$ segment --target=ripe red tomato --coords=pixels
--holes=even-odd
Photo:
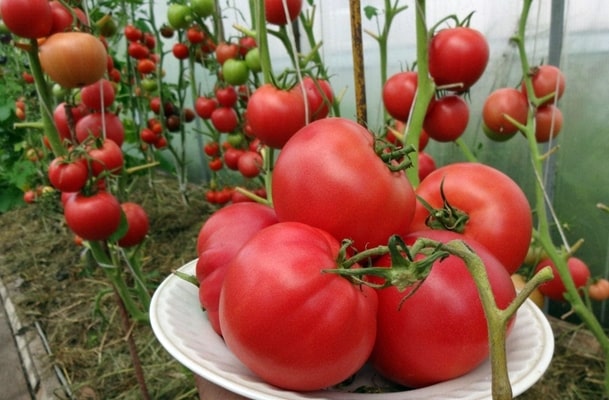
[[[373,135],[359,124],[345,118],[326,118],[311,123],[296,133],[284,146],[277,159],[273,173],[272,192],[273,203],[280,221],[299,221],[326,230],[339,240],[352,239],[356,248],[362,249],[387,243],[392,234],[407,234],[416,203],[413,189],[403,172],[392,172],[375,152]]]
[[[98,176],[103,172],[114,174],[118,173],[122,170],[124,163],[124,157],[121,148],[113,141],[109,139],[105,139],[99,147],[93,147],[88,150],[88,154],[90,159],[90,164],[93,175]]]
[[[393,286],[378,291],[379,305],[377,316],[378,326],[376,342],[371,358],[371,363],[382,375],[395,382],[410,387],[421,387],[458,377],[472,370],[489,356],[489,343],[487,323],[476,285],[463,261],[454,255],[434,263],[429,275],[412,295],[405,300],[405,296],[412,292],[412,287],[400,292]],[[474,250],[484,263],[495,299],[499,308],[503,309],[509,305],[516,295],[510,276],[497,259],[481,244],[454,232],[429,230],[413,233],[404,239],[409,246],[420,236],[445,243],[457,239],[463,240]],[[390,258],[385,255],[376,265],[390,265]]]
[[[63,101],[62,103],[58,104],[53,113],[53,117],[55,125],[62,140],[71,143],[73,142],[72,134],[71,130],[75,125],[87,112],[84,105],[69,105]],[[74,124],[71,129],[69,124]]]
[[[64,208],[64,214],[67,225],[75,234],[86,240],[107,240],[118,228],[121,221],[121,209],[119,201],[111,194],[105,191],[101,191],[89,196],[87,196],[81,193],[77,193],[67,198]]]
[[[48,168],[48,175],[50,183],[57,189],[63,192],[76,192],[81,190],[86,184],[88,179],[89,173],[86,160],[82,158],[70,161],[67,161],[62,155],[54,159],[50,164]]]
[[[89,108],[95,111],[101,111],[102,109],[106,109],[112,105],[115,99],[115,90],[113,84],[109,81],[105,79],[102,79],[94,83],[86,86],[82,88],[80,94],[82,103]]]
[[[193,26],[188,29],[186,33],[186,37],[189,42],[193,44],[200,44],[204,41],[205,37],[205,34],[201,28],[197,26]]]
[[[416,190],[416,194],[435,209],[440,209],[444,207],[443,191],[446,201],[453,209],[450,217],[443,224],[426,209],[422,202],[417,202],[415,214],[411,227],[414,232],[431,227],[435,229],[452,230],[460,233],[481,243],[503,264],[510,274],[516,271],[522,264],[527,254],[532,234],[532,218],[530,205],[523,191],[509,176],[494,168],[483,164],[465,162],[450,164],[437,169],[426,177]],[[468,218],[455,225],[460,214],[465,214]]]
[[[557,267],[551,259],[547,258],[538,263],[535,268],[536,272],[546,266],[550,266],[554,275],[553,279],[540,285],[539,289],[544,295],[553,300],[558,301],[565,301],[564,294],[566,290],[564,283],[558,272]],[[567,266],[575,287],[579,289],[583,288],[587,283],[591,275],[589,268],[585,262],[577,257],[569,257],[567,260]]]
[[[141,205],[133,202],[126,202],[121,204],[122,211],[124,212],[128,227],[126,232],[118,241],[119,246],[124,247],[131,247],[140,244],[144,239],[148,233],[149,229],[149,219],[147,213]]]
[[[224,133],[228,133],[234,131],[237,127],[239,122],[237,113],[233,108],[227,107],[218,107],[212,111],[211,116],[211,120],[212,124],[219,132]]]
[[[210,323],[216,332],[221,335],[218,311],[219,305],[220,292],[228,264],[242,246],[256,233],[266,227],[278,223],[273,208],[257,203],[249,202],[229,205],[216,211],[203,224],[198,234],[196,248],[198,256],[195,273],[199,284],[199,297],[201,305],[205,308]]]
[[[298,16],[302,8],[302,0],[286,0],[287,8],[287,16],[283,4],[283,0],[265,0],[265,17],[267,22],[278,25],[284,25],[295,20]]]
[[[305,391],[318,390],[340,383],[361,368],[370,355],[376,334],[376,318],[377,300],[376,291],[366,286],[356,286],[346,279],[334,274],[323,274],[321,270],[335,267],[340,243],[327,232],[302,223],[286,222],[272,225],[259,231],[241,247],[227,268],[220,297],[220,324],[226,345],[240,361],[266,382],[287,390]]]
[[[553,104],[548,104],[537,108],[535,116],[535,138],[538,143],[545,143],[554,138],[560,133],[563,123],[563,115],[561,110]]]
[[[469,119],[469,108],[466,102],[460,96],[454,95],[449,95],[433,101],[430,105],[425,118],[423,127],[428,136],[433,139],[440,142],[448,142],[456,140],[465,132]]]
[[[49,34],[53,34],[59,32],[64,32],[72,29],[73,19],[72,11],[57,0],[49,1],[49,5],[51,9],[52,26]]]
[[[238,163],[238,170],[244,177],[249,178],[253,178],[257,177],[260,173],[262,169],[262,162],[263,164],[262,156],[257,152],[248,150],[243,153],[239,158]]]
[[[223,165],[222,159],[218,157],[215,157],[208,161],[208,166],[211,171],[218,171],[222,169]]]
[[[428,175],[436,169],[436,165],[435,161],[432,156],[425,152],[419,150],[418,155],[418,162],[419,162],[418,166],[419,170],[418,171],[419,181],[423,181]]]
[[[485,126],[493,132],[505,135],[509,135],[518,131],[518,128],[507,119],[505,115],[509,116],[522,125],[525,125],[528,117],[529,104],[525,96],[519,90],[512,88],[501,88],[492,92],[487,98],[483,106],[483,121]]]
[[[332,89],[328,81],[321,79],[315,79],[309,76],[303,78],[302,83],[305,89],[309,115],[309,120],[312,121],[324,118],[328,116],[330,108],[333,102],[334,97]],[[297,84],[292,90],[297,90],[301,91],[303,89]]]
[[[49,35],[53,23],[51,7],[48,0],[2,0],[0,3],[0,14],[4,23],[9,30],[16,35],[26,38],[35,39]]]
[[[282,148],[284,145],[293,134],[305,125],[305,110],[304,99],[300,91],[279,89],[271,84],[265,84],[254,91],[248,102],[247,109],[247,121],[251,129],[251,133],[265,144],[274,148]]]
[[[120,119],[116,114],[106,111],[108,112],[96,112],[86,115],[77,122],[75,128],[76,138],[79,143],[82,143],[92,136],[98,138],[103,137],[105,128],[105,137],[110,140],[114,141],[119,147],[123,144],[125,136],[124,127]]]
[[[429,47],[429,71],[437,86],[451,86],[449,89],[460,92],[469,89],[483,74],[489,59],[489,47],[485,37],[477,30],[467,27],[456,27],[441,30],[432,37]],[[459,85],[454,87],[451,85]]]
[[[417,73],[412,71],[397,73],[388,78],[383,87],[382,92],[383,103],[388,113],[394,118],[400,121],[407,121],[410,114],[414,99],[418,86],[418,80]]]
[[[173,56],[180,60],[188,59],[189,55],[189,49],[187,45],[183,43],[177,43],[173,44],[172,50]]]
[[[136,42],[142,39],[143,35],[143,32],[139,29],[133,25],[129,24],[124,28],[124,34],[126,39],[131,42]]]
[[[230,147],[225,150],[223,156],[224,162],[229,169],[234,170],[238,170],[238,164],[240,157],[246,152],[243,150]]]
[[[542,104],[547,104],[552,103],[561,98],[564,92],[566,84],[566,80],[564,75],[558,67],[551,65],[541,65],[533,70],[533,74],[531,78],[534,93],[537,98],[542,98],[549,96]],[[523,94],[527,95],[527,90],[525,85],[521,86]]]
[[[227,107],[233,107],[237,102],[238,98],[238,94],[234,86],[224,86],[222,87],[218,87],[215,91],[216,100],[220,106]]]
[[[211,113],[218,107],[218,103],[215,99],[201,96],[195,100],[195,111],[199,117],[204,118],[202,119],[207,119],[211,118]]]
[[[85,32],[74,31],[56,33],[48,37],[39,47],[39,55],[41,66],[51,79],[65,88],[72,88],[81,87],[96,82],[103,77],[106,72],[107,60],[108,55],[104,46],[97,37]]]
[[[216,58],[219,64],[223,65],[226,60],[236,58],[239,53],[239,46],[233,43],[221,42],[216,47],[215,52]]]

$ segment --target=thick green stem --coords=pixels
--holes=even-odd
[[[415,13],[416,17],[417,59],[418,87],[416,96],[412,111],[406,129],[406,133],[404,137],[404,144],[418,148],[420,136],[428,106],[434,95],[436,87],[434,82],[429,75],[428,50],[429,34],[427,30],[426,17],[426,7],[425,0],[417,0]],[[418,170],[418,161],[417,157],[412,157],[413,167],[407,170],[407,175],[412,185],[416,187],[419,183]]]
[[[571,305],[573,310],[580,318],[597,339],[603,351],[605,359],[605,372],[604,381],[605,391],[609,396],[609,339],[602,326],[591,308],[586,305],[574,283],[568,268],[566,258],[553,242],[550,227],[547,208],[552,206],[546,203],[544,183],[540,178],[543,174],[543,165],[544,157],[540,154],[538,145],[535,139],[534,128],[534,116],[536,109],[536,104],[540,104],[534,93],[530,76],[530,68],[525,47],[525,32],[526,24],[532,2],[532,0],[524,0],[517,34],[512,40],[516,43],[519,53],[524,82],[530,97],[531,105],[526,126],[521,128],[527,138],[533,163],[534,170],[537,180],[535,195],[535,212],[537,216],[537,229],[534,233],[535,238],[555,265],[559,275],[565,285],[566,290],[565,297]],[[565,247],[570,247],[565,242]]]

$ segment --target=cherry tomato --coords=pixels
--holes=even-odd
[[[213,125],[219,132],[224,133],[232,132],[237,128],[238,124],[238,116],[236,112],[233,108],[225,107],[218,107],[212,111],[211,116],[211,121]]]
[[[301,91],[293,90],[285,90],[279,89],[271,84],[265,84],[254,91],[248,102],[247,109],[247,121],[251,129],[251,133],[265,144],[274,148],[282,148],[291,136],[301,128],[305,126],[305,106],[303,97]]]
[[[123,236],[118,241],[119,246],[124,247],[130,247],[141,243],[149,232],[149,221],[147,213],[141,205],[133,202],[126,202],[121,204],[121,207],[126,219],[128,226],[127,230]]]
[[[239,46],[234,43],[220,42],[216,47],[215,52],[216,58],[219,64],[222,65],[224,64],[226,60],[236,58],[239,53]]]
[[[373,135],[362,126],[350,120],[336,117],[314,121],[296,133],[284,146],[277,159],[273,173],[272,196],[277,215],[280,221],[298,221],[326,230],[338,239],[353,239],[355,248],[362,249],[387,243],[392,234],[407,234],[416,203],[413,189],[403,172],[392,172],[375,152]]]
[[[107,240],[118,228],[121,221],[121,209],[119,201],[111,194],[105,191],[101,191],[89,196],[87,196],[81,193],[77,193],[67,198],[64,208],[64,214],[67,225],[75,234],[86,240]]]
[[[220,297],[220,324],[226,345],[239,360],[258,376],[270,384],[287,390],[304,391],[318,390],[340,383],[360,369],[370,356],[376,334],[377,295],[374,290],[366,286],[361,287],[340,276],[319,272],[335,265],[341,244],[327,232],[302,223],[286,222],[272,225],[259,231],[243,245],[228,265]]]
[[[85,159],[80,158],[72,161],[67,161],[62,155],[54,159],[49,166],[48,171],[49,182],[57,189],[63,192],[76,192],[82,189],[87,183],[89,173]]]
[[[535,268],[536,272],[546,266],[550,266],[554,275],[553,279],[540,285],[539,289],[544,295],[553,300],[558,301],[565,301],[564,294],[566,290],[564,282],[559,274],[556,266],[552,260],[547,258],[538,263]],[[567,266],[574,284],[577,289],[580,289],[584,287],[590,278],[591,273],[586,263],[582,260],[572,256],[567,259]]]
[[[409,387],[421,387],[448,380],[466,374],[487,359],[489,352],[489,341],[487,323],[476,285],[464,262],[455,255],[435,262],[429,275],[413,293],[413,286],[401,292],[394,287],[378,290],[379,306],[377,315],[378,329],[375,347],[371,359],[372,365],[383,375],[393,381]],[[428,230],[414,233],[404,238],[410,246],[419,236],[445,243],[457,239],[465,241],[483,261],[495,299],[499,308],[503,309],[509,305],[516,295],[510,276],[497,259],[481,244],[454,232]],[[386,255],[374,265],[390,265],[390,258]]]
[[[95,111],[100,111],[109,107],[112,105],[115,99],[115,90],[113,84],[109,81],[105,79],[102,79],[94,83],[86,86],[81,89],[81,102],[87,107]]]
[[[259,175],[262,169],[262,156],[258,152],[252,151],[246,151],[239,157],[238,164],[238,170],[244,177],[249,178],[253,178]]]
[[[94,112],[83,117],[77,122],[75,128],[76,138],[80,144],[92,136],[98,138],[104,136],[108,139],[114,141],[119,147],[123,144],[125,136],[125,131],[122,122],[118,116],[111,112]]]
[[[218,107],[218,103],[215,99],[201,96],[195,100],[195,111],[201,118],[206,119],[211,118],[211,113]]]
[[[218,87],[215,91],[216,100],[220,106],[227,107],[233,107],[237,102],[238,98],[238,94],[234,86],[225,86],[223,87]]]
[[[382,95],[383,103],[388,113],[394,118],[400,121],[407,121],[411,110],[418,85],[417,73],[412,71],[400,72],[393,75],[387,80],[382,89]]]
[[[127,25],[126,25],[123,31],[124,34],[126,39],[131,42],[136,42],[142,39],[143,35],[143,32],[138,28],[133,25],[129,24]]]
[[[238,170],[238,165],[240,157],[246,152],[240,149],[232,148],[234,147],[230,147],[225,150],[223,156],[224,162],[229,169],[234,170]]]
[[[222,66],[222,74],[224,79],[228,84],[235,85],[240,85],[244,84],[248,81],[249,73],[249,69],[245,60],[233,59],[227,59]]]
[[[459,96],[453,95],[449,95],[433,101],[430,105],[425,118],[423,128],[430,138],[440,142],[449,142],[458,139],[464,132],[467,127],[469,119],[469,108],[466,102]]]
[[[467,27],[456,27],[441,30],[432,37],[429,47],[429,71],[437,86],[445,86],[452,90],[460,92],[469,89],[483,74],[489,59],[489,47],[485,37],[477,30]]]
[[[563,122],[563,115],[560,109],[552,104],[548,104],[537,108],[535,116],[535,138],[538,143],[545,143],[558,136],[562,128]]]
[[[418,162],[419,162],[418,166],[419,170],[418,171],[419,181],[423,181],[428,175],[436,169],[436,165],[435,161],[432,156],[425,152],[419,150],[418,155]]]
[[[298,16],[302,8],[302,0],[286,0],[287,10],[287,16],[283,4],[283,0],[264,0],[265,4],[265,17],[267,22],[276,25],[284,25],[295,20]]]
[[[254,202],[229,205],[213,213],[202,226],[198,234],[196,247],[198,258],[195,271],[196,277],[199,282],[199,297],[201,305],[205,308],[209,320],[215,331],[221,335],[218,311],[219,305],[220,292],[228,264],[242,246],[256,233],[266,227],[278,223],[273,208]]]
[[[124,164],[124,159],[122,151],[118,145],[112,140],[106,138],[99,147],[93,147],[88,150],[88,154],[91,161],[90,162],[91,169],[94,176],[98,176],[104,172],[115,174],[119,173],[122,169]]]
[[[429,174],[420,184],[416,191],[416,195],[435,209],[442,209],[446,200],[451,209],[450,218],[434,218],[421,201],[417,202],[415,214],[411,229],[416,231],[431,227],[435,229],[456,231],[481,243],[503,264],[510,274],[514,272],[521,266],[528,252],[532,234],[532,218],[530,205],[523,191],[509,176],[494,168],[483,164],[462,162],[446,165]]]
[[[178,43],[173,44],[172,51],[173,54],[177,59],[182,60],[186,59],[189,57],[189,53],[190,51],[187,45],[183,43]]]
[[[603,301],[609,299],[609,281],[605,278],[601,278],[589,285],[588,289],[588,293],[589,297],[593,300],[599,301]]]
[[[564,75],[558,67],[551,65],[542,65],[533,69],[531,80],[535,96],[539,99],[547,97],[541,104],[550,104],[561,98],[564,92],[566,84],[566,80]],[[521,86],[523,94],[527,95],[526,84]]]
[[[498,133],[508,135],[512,134],[518,131],[518,127],[511,123],[505,116],[507,115],[522,125],[526,125],[528,115],[529,105],[525,96],[519,90],[512,88],[501,88],[492,92],[487,98],[483,106],[483,121],[486,127],[492,131]]]
[[[2,0],[0,3],[0,14],[4,23],[9,30],[16,35],[26,38],[35,39],[47,36],[51,30],[53,22],[51,7],[48,0]]]
[[[223,165],[222,159],[218,157],[214,157],[208,162],[208,166],[211,171],[218,171],[222,169]]]

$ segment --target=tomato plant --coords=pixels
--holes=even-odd
[[[457,231],[479,242],[488,248],[510,273],[515,272],[522,264],[527,254],[532,236],[532,219],[529,202],[522,190],[511,178],[502,172],[487,165],[476,163],[454,163],[437,169],[426,177],[415,191],[420,200],[417,204],[411,230],[420,230],[431,227],[436,229]]]
[[[299,131],[288,141],[280,153],[273,172],[272,193],[273,203],[280,221],[298,221],[326,230],[339,239],[353,239],[355,247],[361,249],[387,243],[388,238],[393,234],[405,234],[408,230],[415,207],[414,191],[402,171],[392,172],[376,153],[372,134],[360,125],[347,119],[334,117],[315,121]]]
[[[377,297],[373,288],[356,286],[345,278],[332,274],[325,274],[320,271],[335,266],[341,243],[325,231],[298,222],[285,222],[272,225],[258,232],[240,249],[228,266],[220,297],[220,324],[227,347],[250,369],[268,383],[289,390],[306,391],[322,389],[339,383],[357,371],[369,358],[376,334],[376,319]]]
[[[469,372],[484,361],[489,353],[489,339],[486,319],[475,283],[462,260],[454,255],[435,262],[427,278],[417,286],[408,288],[402,293],[393,286],[378,291],[379,304],[377,313],[378,325],[377,337],[370,361],[380,373],[393,381],[409,387],[421,387],[455,378]],[[428,230],[409,234],[404,240],[410,245],[418,238],[422,237],[444,242],[457,239],[465,240],[483,261],[494,296],[499,308],[504,309],[515,298],[515,290],[509,275],[501,263],[482,245],[462,235],[453,232]],[[389,257],[384,255],[375,265],[388,265]]]

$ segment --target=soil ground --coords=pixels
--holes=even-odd
[[[29,326],[35,321],[43,328],[52,351],[52,361],[60,368],[75,399],[141,399],[141,394],[137,385],[125,337],[130,334],[135,338],[144,368],[147,385],[153,399],[198,399],[192,374],[176,362],[163,350],[146,324],[137,324],[127,334],[119,322],[119,313],[108,283],[99,267],[93,264],[82,247],[75,245],[55,202],[44,202],[11,211],[0,216],[0,278],[5,284],[18,287],[18,293],[13,299],[22,320]],[[146,256],[143,263],[152,291],[171,271],[196,257],[195,245],[198,232],[205,219],[213,210],[204,200],[203,188],[193,187],[189,197],[189,205],[184,204],[176,189],[177,182],[159,177],[152,186],[140,181],[129,200],[140,202],[150,215],[151,231],[143,252]],[[554,321],[553,326],[556,330],[556,350],[551,366],[541,380],[518,399],[522,400],[553,399],[602,399],[603,363],[593,340],[580,326]],[[56,393],[59,399],[69,398],[65,393]]]

